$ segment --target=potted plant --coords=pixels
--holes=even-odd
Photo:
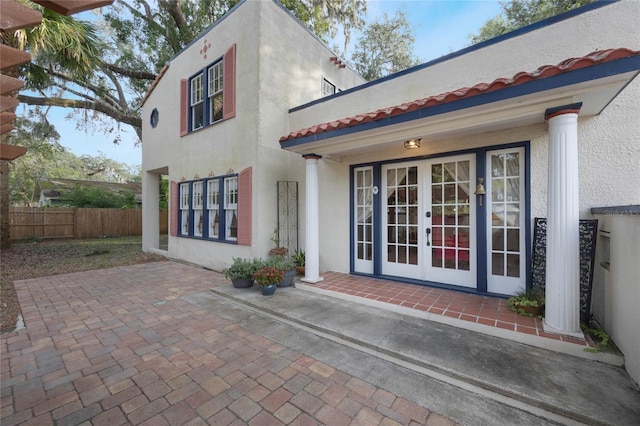
[[[273,295],[277,287],[277,284],[282,281],[284,275],[283,271],[273,266],[269,266],[265,265],[259,269],[254,273],[253,277],[256,283],[260,286],[262,294],[266,296],[269,295]]]
[[[285,247],[280,247],[280,241],[278,229],[277,228],[273,230],[274,237],[270,239],[273,241],[276,247],[271,249],[268,254],[269,257],[276,257],[280,256],[283,257],[288,255],[288,249]]]
[[[295,266],[294,262],[290,259],[286,257],[282,256],[273,256],[268,258],[266,262],[265,262],[267,266],[271,266],[283,272],[283,277],[282,281],[278,283],[278,287],[287,287],[292,285],[295,278],[296,272]]]
[[[519,314],[532,317],[537,317],[541,316],[544,310],[545,302],[545,296],[543,291],[537,288],[530,288],[515,295],[509,298],[507,302],[511,310]]]
[[[293,260],[296,265],[296,267],[297,273],[304,276],[305,274],[305,254],[304,250],[298,249],[297,249],[292,257]]]
[[[261,262],[257,259],[249,260],[251,259],[233,258],[233,262],[232,266],[223,270],[223,273],[226,278],[231,280],[234,287],[237,288],[247,288],[253,286],[253,275],[256,271],[261,266]]]

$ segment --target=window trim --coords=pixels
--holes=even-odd
[[[321,83],[321,97],[325,97],[333,95],[338,92],[338,90],[335,84],[331,83],[326,77],[323,77]],[[325,88],[327,88],[330,87],[334,90],[332,92],[326,91],[325,92]]]
[[[231,236],[231,223],[227,224],[227,212],[234,212],[237,224],[239,212],[238,206],[239,188],[238,182],[239,173],[181,182],[179,183],[178,208],[180,212],[178,230],[178,237],[199,239],[237,244],[237,228],[235,236]],[[218,235],[213,235],[210,223],[212,215],[217,209],[218,216]],[[214,182],[218,185],[216,205],[210,197]],[[195,220],[202,221],[201,233],[195,226],[190,226]],[[201,186],[201,192],[199,198],[196,192],[196,186]],[[231,192],[227,191],[231,188]]]

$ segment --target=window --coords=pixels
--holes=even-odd
[[[327,79],[323,78],[321,90],[322,90],[322,97],[328,96],[332,95],[336,93],[336,88],[334,84],[330,83]]]
[[[237,226],[238,218],[237,214],[238,206],[238,184],[237,177],[224,178],[225,194],[225,200],[224,204],[226,223],[226,234],[228,240],[237,240]]]
[[[209,225],[208,230],[208,236],[215,239],[219,238],[220,215],[219,212],[219,179],[213,179],[208,181],[207,186],[207,201],[208,221]]]
[[[210,118],[209,122],[212,123],[219,121],[223,118],[223,62],[221,60],[208,69],[208,92],[209,104]]]
[[[192,193],[192,203],[194,214],[194,236],[202,236],[203,234],[204,219],[203,214],[203,181],[193,182]]]
[[[191,124],[192,130],[196,130],[202,128],[204,124],[204,101],[203,78],[203,73],[200,73],[191,79],[190,87],[191,85]]]
[[[152,127],[153,128],[157,127],[157,126],[159,122],[159,110],[158,112],[157,108],[154,108],[151,113],[150,118],[150,124]]]
[[[236,46],[234,43],[221,58],[203,68],[190,78],[180,80],[180,136],[184,136],[192,132],[221,121],[235,117],[236,105],[236,86],[235,79],[236,75],[235,68]]]
[[[189,189],[190,185],[189,183],[181,183],[180,186],[180,218],[181,222],[180,233],[182,235],[189,235],[189,217],[190,207],[189,203],[190,193]]]
[[[226,176],[182,183],[179,188],[180,236],[185,236],[197,238],[204,238],[212,240],[237,242],[238,236],[239,219],[238,214],[238,175]]]

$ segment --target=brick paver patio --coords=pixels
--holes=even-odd
[[[408,424],[451,425],[450,421],[414,403],[275,342],[180,299],[183,295],[207,290],[215,285],[228,285],[221,274],[190,266],[169,261],[41,278],[16,282],[25,328],[1,335],[1,388],[0,421],[1,425],[113,425],[130,424],[161,425],[196,424],[303,425],[379,425]]]

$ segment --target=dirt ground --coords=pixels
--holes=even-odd
[[[33,240],[13,242],[11,247],[0,252],[0,331],[4,332],[14,329],[20,314],[20,307],[13,283],[15,281],[38,277],[127,265],[166,260],[161,256],[141,252],[141,236],[133,237],[104,238],[88,240],[75,240],[71,239],[55,240]]]

